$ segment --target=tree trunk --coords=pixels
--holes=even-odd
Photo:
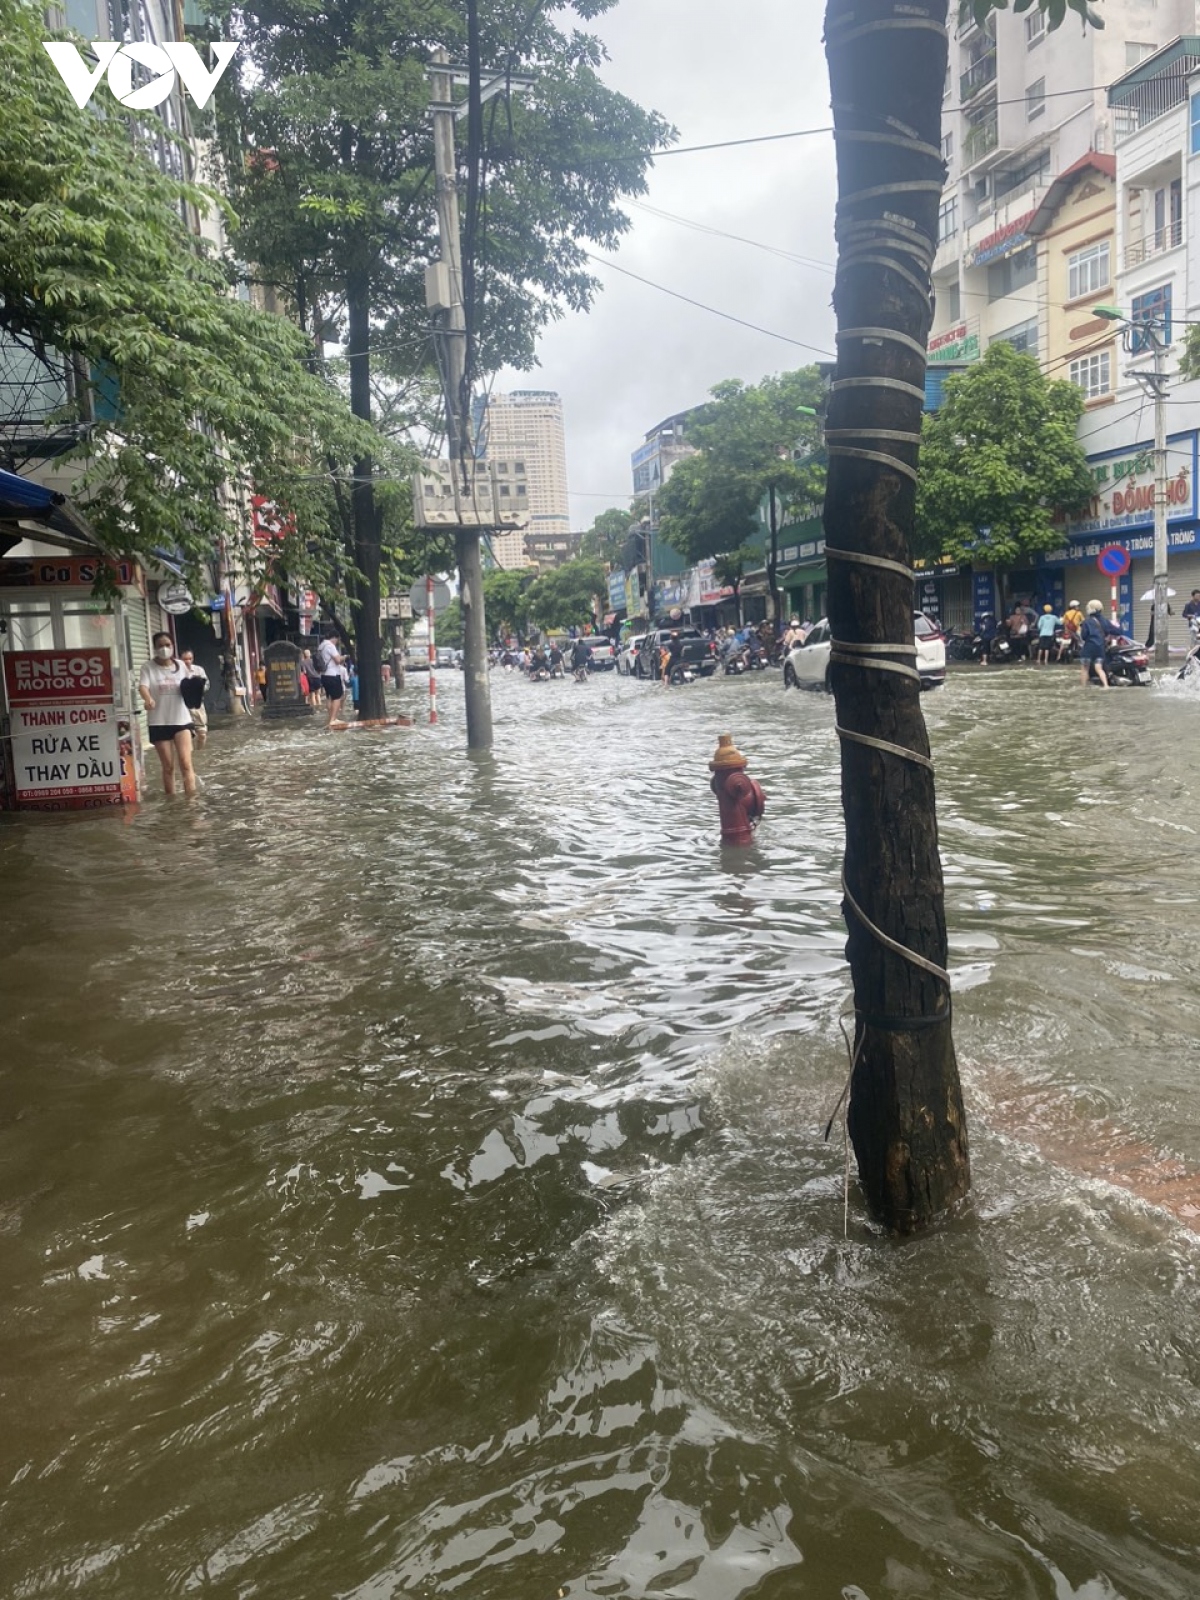
[[[359,677],[360,719],[383,719],[386,714],[383,690],[380,630],[380,583],[381,541],[380,516],[374,500],[372,459],[365,457],[354,462],[354,480],[351,497],[355,563],[362,576],[355,585],[355,656]],[[370,289],[366,273],[349,275],[347,283],[347,335],[350,352],[350,398],[353,415],[367,422],[371,422],[370,361]]]
[[[971,1183],[966,1128],[951,1029],[943,881],[938,846],[933,774],[914,661],[914,588],[909,566],[927,337],[931,319],[930,278],[944,170],[940,146],[940,110],[947,63],[946,0],[828,0],[826,38],[838,162],[837,277],[838,364],[826,420],[829,465],[824,517],[829,570],[828,613],[834,638],[830,674],[839,725],[846,838],[843,902],[855,1003],[855,1055],[848,1120],[863,1189],[875,1217],[897,1232],[920,1230],[966,1193]],[[880,740],[912,756],[860,742]]]

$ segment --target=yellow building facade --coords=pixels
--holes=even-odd
[[[1053,180],[1027,229],[1038,248],[1037,294],[1044,337],[1040,342],[1039,358],[1046,376],[1069,380],[1082,389],[1088,410],[1112,404],[1118,383],[1119,331],[1117,325],[1096,316],[1094,307],[1114,300],[1117,266],[1115,157],[1091,151]]]

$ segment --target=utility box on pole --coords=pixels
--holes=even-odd
[[[467,527],[475,529],[512,530],[524,526],[528,519],[527,481],[512,474],[499,474],[494,463],[476,460],[463,462],[438,460],[425,463],[413,478],[414,526],[425,528]]]

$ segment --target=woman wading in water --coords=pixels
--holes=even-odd
[[[184,703],[179,688],[180,682],[189,675],[189,669],[175,656],[170,634],[160,633],[153,636],[154,658],[142,667],[139,679],[139,692],[147,712],[148,732],[161,764],[165,793],[175,795],[175,760],[179,765],[185,795],[195,794],[197,785],[192,763],[192,713]]]

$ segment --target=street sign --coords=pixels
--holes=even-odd
[[[427,591],[427,579],[421,577],[410,589],[409,600],[414,615],[424,616],[428,608]],[[450,604],[451,596],[449,587],[443,580],[433,579],[433,608],[435,616],[439,616]]]
[[[159,604],[162,610],[173,615],[183,615],[192,609],[195,604],[194,598],[186,584],[182,582],[173,582],[160,587],[158,595]]]
[[[1122,576],[1128,572],[1131,564],[1131,558],[1128,551],[1117,545],[1109,545],[1100,551],[1096,559],[1099,570],[1106,575],[1112,577]]]

